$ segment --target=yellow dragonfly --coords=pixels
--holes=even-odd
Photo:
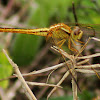
[[[60,48],[61,48],[63,44],[67,41],[68,41],[68,48],[72,51],[78,52],[77,51],[73,46],[72,48],[72,44],[75,45],[75,41],[82,43],[84,42],[78,41],[82,38],[83,34],[83,31],[77,26],[73,27],[73,29],[67,25],[63,23],[59,23],[54,25],[53,25],[48,28],[31,29],[24,29],[8,28],[0,28],[0,32],[9,32],[14,33],[29,34],[43,36],[45,36],[47,40],[52,39],[52,41],[54,45],[59,47]],[[71,72],[69,66],[68,68],[72,77],[75,81],[78,87],[79,89],[79,87],[74,77]]]
[[[51,38],[52,38],[53,42],[53,44],[55,44],[59,46],[59,47],[63,47],[62,46],[66,41],[67,39],[68,41],[68,48],[72,51],[76,51],[76,49],[74,48],[72,48],[71,43],[75,44],[74,43],[74,41],[80,42],[82,41],[79,41],[81,38],[83,34],[83,30],[82,32],[78,26],[75,26],[73,29],[73,30],[67,25],[63,23],[60,23],[50,26],[50,28],[46,28],[32,29],[23,29],[9,28],[0,28],[0,32],[9,32],[14,33],[29,34],[43,36],[45,36],[47,40]]]

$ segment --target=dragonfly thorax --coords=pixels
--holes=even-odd
[[[67,38],[70,36],[71,32],[71,28],[70,27],[63,23],[60,23],[58,24],[53,25],[50,27],[49,34],[47,35],[52,36],[54,38],[58,38],[62,39]],[[51,34],[52,35],[50,35],[50,34]]]

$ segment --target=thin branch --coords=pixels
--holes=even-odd
[[[69,71],[67,71],[63,76],[59,82],[58,81],[57,86],[61,85],[61,84],[65,79],[66,78],[68,77],[69,73]],[[48,100],[49,96],[50,97],[54,91],[56,91],[57,87],[54,87],[47,97],[47,99]]]
[[[77,72],[86,73],[94,73],[94,74],[96,73],[92,70],[88,69],[76,69]],[[100,71],[96,71],[99,72],[100,72]]]
[[[73,55],[71,55],[66,52],[62,49],[61,49],[56,46],[52,46],[51,48],[60,53],[62,53],[62,55],[63,55],[67,58],[71,60]]]
[[[96,57],[100,56],[100,53],[95,53],[97,54],[94,54],[86,56],[79,57],[76,59],[86,59],[94,57]]]
[[[95,64],[91,65],[87,65],[77,66],[75,67],[80,69],[80,68],[84,69],[85,68],[86,69],[87,67],[87,69],[92,67],[93,68],[100,68],[100,64]]]
[[[7,58],[10,64],[13,66],[14,70],[18,76],[18,79],[21,81],[23,89],[25,90],[25,93],[29,100],[37,100],[35,96],[32,92],[27,84],[21,74],[18,68],[17,64],[14,63],[9,57],[4,49],[3,50],[3,51]]]
[[[61,88],[63,87],[52,84],[41,83],[35,82],[31,82],[25,81],[28,83],[26,84],[33,85],[41,86],[45,86],[56,87]]]
[[[61,63],[57,65],[55,65],[51,67],[45,68],[41,70],[31,72],[26,74],[23,74],[21,75],[25,76],[31,75],[38,74],[52,70],[59,68],[65,65],[65,61],[64,63]]]
[[[100,39],[94,37],[90,38],[97,41],[100,41]]]
[[[72,77],[72,86],[73,96],[73,100],[78,100],[77,91],[77,86],[74,80],[73,79]],[[77,80],[77,75],[76,70],[72,72],[74,73],[73,74],[76,80]]]
[[[73,100],[78,100],[77,91],[77,85],[75,81],[74,81],[72,77],[72,86],[73,96]],[[77,80],[77,71],[75,69],[77,63],[75,57],[73,56],[72,62],[72,66],[73,70],[72,73],[75,78],[76,82]],[[78,88],[80,88],[79,85]]]
[[[77,61],[77,66],[80,65],[87,63],[89,60],[90,59],[85,59],[85,60],[78,62]]]
[[[84,50],[91,39],[90,36],[87,41],[78,53],[75,57],[76,60],[77,58],[83,51]]]

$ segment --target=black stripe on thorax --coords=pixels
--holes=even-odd
[[[70,36],[71,33],[68,32],[62,29],[62,31],[63,31]]]

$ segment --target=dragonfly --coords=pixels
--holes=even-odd
[[[75,42],[83,43],[83,42],[79,40],[81,39],[83,35],[83,31],[77,26],[72,27],[72,28],[69,26],[63,23],[59,23],[54,25],[53,25],[48,28],[44,28],[32,29],[20,29],[16,28],[18,29],[14,28],[0,28],[0,32],[8,32],[15,33],[28,34],[42,36],[46,37],[46,40],[48,40],[52,39],[54,45],[59,47],[60,49],[67,40],[68,42],[68,48],[72,51],[78,52],[77,51],[77,49],[71,46],[73,45],[71,44],[75,45]],[[72,71],[71,73],[69,66],[68,69],[69,70],[71,75],[78,87],[79,89],[79,87],[73,75],[72,76]]]
[[[53,42],[53,44],[55,44],[59,46],[61,49],[62,45],[66,42],[67,39],[68,41],[68,48],[72,51],[78,51],[74,48],[72,48],[71,43],[75,44],[74,40],[75,41],[82,43],[83,42],[79,41],[82,37],[83,33],[83,31],[77,26],[73,28],[73,30],[67,25],[63,23],[59,23],[54,25],[53,25],[48,28],[31,29],[25,29],[11,28],[0,28],[0,32],[7,32],[16,33],[25,34],[29,34],[41,36],[45,36],[47,41],[51,38],[52,38]]]

